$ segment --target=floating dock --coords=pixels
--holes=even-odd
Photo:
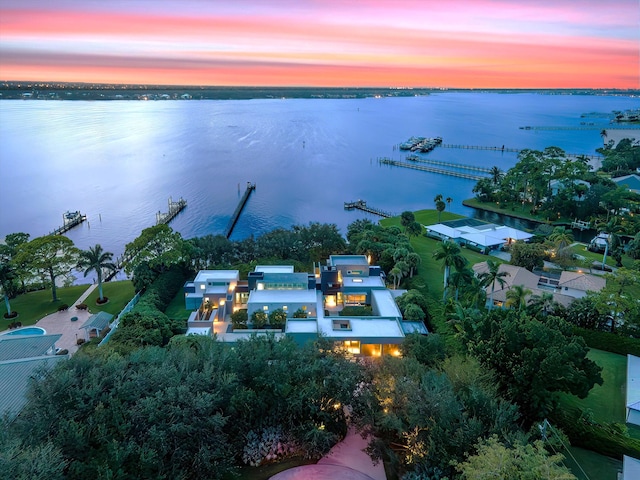
[[[76,211],[72,212],[68,211],[63,214],[63,225],[49,234],[52,235],[61,235],[65,233],[74,227],[82,223],[87,219],[86,215],[81,214],[80,211]]]
[[[384,218],[387,218],[395,216],[393,213],[388,212],[372,207],[367,206],[366,200],[359,200],[352,202],[344,202],[344,210],[350,210],[357,209],[365,212],[380,216]]]
[[[156,213],[156,225],[164,224],[168,224],[172,220],[187,206],[187,202],[182,197],[176,202],[172,201],[172,197],[169,197],[168,202],[168,213],[161,213],[160,211]]]
[[[225,235],[227,239],[230,237],[237,222],[246,204],[251,193],[256,189],[256,183],[247,182],[247,186],[245,191],[243,195],[226,228]]]
[[[382,164],[401,167],[439,174],[478,181],[490,177],[468,173],[448,170],[409,163],[397,161],[387,158],[378,159],[380,164]]]

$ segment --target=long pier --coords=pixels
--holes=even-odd
[[[462,172],[447,170],[409,163],[397,161],[386,158],[381,159],[379,159],[379,163],[389,165],[401,167],[439,174],[445,175],[478,181],[490,177]]]
[[[256,183],[247,182],[247,186],[245,191],[226,228],[225,235],[227,239],[230,237],[237,222],[246,204],[251,193],[256,189]]]
[[[344,202],[344,209],[349,210],[357,209],[365,212],[380,216],[384,218],[387,218],[395,216],[393,213],[388,212],[372,207],[367,206],[366,200],[359,200],[352,202]]]
[[[168,202],[168,213],[161,213],[160,211],[156,213],[156,225],[164,224],[168,224],[172,220],[187,206],[187,202],[181,197],[177,202],[173,202],[171,197],[169,197]]]
[[[62,235],[76,226],[87,220],[87,216],[82,214],[78,211],[72,212],[68,211],[63,214],[63,225],[53,231],[48,235]]]
[[[460,164],[452,162],[447,162],[429,159],[427,158],[421,158],[416,155],[407,155],[407,160],[414,162],[424,163],[429,164],[449,167],[481,172],[484,173],[491,173],[491,169],[484,167],[479,167],[471,165],[465,164]]]
[[[624,126],[600,125],[583,125],[579,126],[522,126],[518,128],[528,130],[608,130],[621,129],[625,130],[630,129],[637,129],[640,127],[633,125]]]
[[[443,148],[456,149],[495,151],[514,153],[519,153],[523,151],[523,149],[509,148],[502,146],[503,147],[491,146],[460,145],[450,144],[442,144],[437,147]],[[585,158],[591,160],[601,161],[604,157],[600,155],[584,154],[565,153],[565,156],[569,158]]]
[[[438,148],[461,149],[484,150],[506,152],[518,153],[522,150],[519,149],[494,146],[480,146],[468,145],[446,144],[440,144]]]

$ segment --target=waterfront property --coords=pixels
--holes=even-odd
[[[399,353],[398,346],[409,332],[428,333],[423,322],[405,322],[394,298],[405,291],[393,291],[386,288],[384,272],[377,266],[370,266],[365,255],[332,255],[325,264],[315,264],[313,273],[295,272],[291,265],[256,266],[245,281],[238,281],[238,270],[200,271],[193,282],[185,283],[185,304],[188,309],[196,309],[189,318],[187,334],[215,335],[220,341],[232,343],[255,334],[271,333],[277,338],[287,335],[300,344],[322,337],[327,338],[353,355],[374,356]],[[249,320],[256,311],[268,315],[277,310],[285,313],[286,320],[283,328],[235,329],[230,320],[230,313],[246,308]],[[349,306],[350,315],[339,315]]]
[[[629,191],[640,195],[640,175],[632,174],[633,175],[628,175],[620,177],[610,179],[619,186],[624,187],[628,187]]]
[[[534,295],[540,296],[544,293],[551,293],[557,303],[566,307],[572,303],[575,299],[584,297],[589,291],[598,292],[606,286],[606,280],[599,276],[578,272],[563,271],[559,276],[549,273],[538,275],[522,267],[502,263],[499,267],[499,272],[508,274],[502,277],[505,285],[501,285],[497,281],[486,287],[487,297],[487,306],[490,302],[490,294],[493,287],[493,305],[500,307],[506,306],[507,300],[507,292],[513,287],[517,285],[531,290],[528,300]],[[477,277],[489,271],[487,262],[480,262],[472,267]]]
[[[500,225],[490,224],[475,220],[470,219],[466,219],[461,221],[456,220],[454,221],[425,226],[427,237],[444,240],[451,240],[461,245],[487,255],[492,250],[500,249],[511,244],[516,241],[525,241],[533,237],[533,234],[510,227]]]
[[[0,339],[0,383],[2,390],[0,396],[0,415],[7,415],[14,418],[28,401],[26,395],[31,379],[54,367],[59,361],[67,359],[69,355],[56,355],[56,343],[62,335],[2,335]]]

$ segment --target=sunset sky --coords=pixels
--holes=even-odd
[[[636,0],[184,0],[0,0],[0,80],[196,85],[505,88],[640,88],[640,2]]]

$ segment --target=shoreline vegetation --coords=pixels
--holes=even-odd
[[[482,202],[476,199],[467,199],[462,201],[462,205],[478,210],[494,213],[513,218],[534,222],[540,224],[545,224],[553,226],[564,226],[571,225],[572,219],[562,217],[552,220],[543,218],[539,215],[532,214],[526,211],[522,211],[520,204],[514,202],[512,203],[507,203],[497,204],[486,202]]]
[[[395,88],[381,87],[377,88],[333,87],[316,87],[214,86],[101,84],[19,81],[0,82],[0,99],[75,100],[197,100],[201,99],[220,100],[305,98],[316,99],[343,99],[424,96],[432,93],[457,92],[532,93],[556,95],[614,95],[633,96],[640,95],[640,90],[608,89],[484,89],[480,90],[448,88]]]

